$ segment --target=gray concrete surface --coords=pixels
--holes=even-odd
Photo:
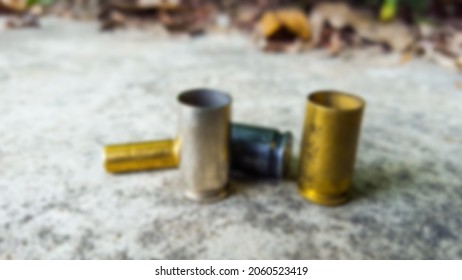
[[[363,53],[347,58],[330,58],[321,52],[278,55],[261,53],[244,36],[217,34],[194,40],[179,38],[168,39],[153,33],[131,32],[99,33],[95,24],[47,20],[39,30],[5,30],[0,33],[0,257],[6,259],[216,259],[287,259],[462,259],[462,90],[455,87],[461,76],[428,62],[416,60],[401,66],[394,55],[372,58]],[[317,89],[334,88],[354,92],[364,97],[368,102],[356,168],[354,200],[343,207],[327,208],[310,204],[298,195],[295,182],[232,182],[233,195],[218,204],[198,205],[184,199],[178,189],[178,171],[172,170],[117,176],[104,173],[101,163],[101,147],[108,143],[165,138],[175,135],[177,118],[176,94],[182,90],[201,86],[217,88],[231,92],[234,98],[233,119],[238,121],[271,126],[294,132],[298,154],[306,93]]]

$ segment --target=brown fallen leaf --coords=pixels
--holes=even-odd
[[[27,6],[27,1],[25,0],[0,0],[0,14],[1,12],[8,13],[18,13],[26,10]]]
[[[461,69],[462,71],[462,56],[461,56],[457,58],[456,61],[456,65],[460,71]]]
[[[450,52],[455,58],[457,63],[461,65],[462,65],[462,32],[460,31],[452,31],[448,39],[447,46],[448,52]]]
[[[330,54],[336,56],[334,55],[338,55],[344,47],[344,44],[341,37],[340,32],[333,32],[329,39],[328,45],[327,48]]]
[[[311,33],[309,22],[306,16],[302,11],[295,9],[282,9],[280,10],[266,11],[257,23],[257,37],[259,40],[260,47],[266,51],[277,52],[297,52],[303,48],[303,43],[306,43],[310,39]]]
[[[120,12],[116,11],[110,11],[101,24],[101,30],[106,31],[110,31],[123,26],[125,25],[127,20],[124,14]]]
[[[180,6],[180,0],[134,0],[136,1],[130,0],[110,0],[109,5],[120,9],[133,11],[140,10],[158,9],[163,10],[177,10]]]
[[[325,24],[334,29],[340,29],[345,27],[349,25],[355,21],[356,15],[352,9],[347,4],[343,3],[322,3],[317,5],[316,5],[310,14],[310,22],[312,29],[312,41],[313,45],[317,46],[321,41],[323,36],[323,32]]]
[[[282,9],[280,10],[269,11],[263,14],[263,15],[258,23],[258,28],[260,32],[265,38],[269,38],[273,36],[278,32],[283,29],[291,33],[299,39],[304,40],[308,40],[311,35],[310,24],[307,17],[301,10],[295,9]]]
[[[236,27],[247,31],[251,31],[255,25],[258,19],[261,15],[261,8],[253,5],[247,5],[243,4],[238,6],[236,11],[235,12],[232,16],[232,21],[234,26],[236,26]]]
[[[32,28],[40,27],[39,21],[39,17],[38,16],[31,13],[29,13],[19,16],[15,16],[7,20],[6,25],[6,27],[10,29],[27,28],[34,27]]]
[[[405,52],[401,55],[400,61],[400,64],[405,64],[411,61],[413,57],[413,53],[409,51]]]
[[[401,52],[407,49],[416,41],[416,37],[413,33],[410,28],[401,22],[395,21],[387,23],[384,24],[375,22],[369,26],[365,25],[362,27],[358,25],[357,28],[359,35],[364,38],[372,41],[386,44],[395,51]]]
[[[186,1],[174,0],[109,0],[103,7],[99,17],[103,30],[109,30],[117,28],[133,27],[145,29],[160,23],[165,29],[172,33],[188,34],[192,36],[200,35],[204,33],[209,25],[216,19],[217,11],[214,5],[191,0]]]
[[[322,31],[326,23],[333,28],[339,30],[346,28],[351,28],[356,32],[358,36],[365,40],[379,44],[384,44],[396,51],[405,51],[416,39],[414,32],[408,26],[401,22],[397,21],[386,23],[382,23],[376,20],[374,16],[369,11],[358,10],[351,8],[347,3],[321,3],[314,8],[310,15],[310,20],[313,34],[312,45],[317,47],[322,39]]]
[[[446,54],[441,52],[433,42],[429,41],[420,41],[419,44],[420,52],[422,53],[423,57],[429,59],[429,60],[434,62],[441,66],[454,71],[457,71],[458,69],[456,61],[454,58]]]

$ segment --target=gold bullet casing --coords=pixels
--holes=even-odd
[[[360,98],[353,95],[335,91],[320,91],[309,94],[307,102],[302,143],[301,148],[299,178],[299,192],[305,198],[315,203],[332,206],[344,203],[348,200],[351,187],[355,158],[361,123],[365,102]]]
[[[104,160],[105,168],[108,172],[115,173],[119,173],[157,169],[177,167],[179,162],[179,146],[177,140],[168,139],[164,140],[132,143],[109,145],[104,148]]]

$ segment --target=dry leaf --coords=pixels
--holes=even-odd
[[[126,24],[127,20],[123,13],[116,11],[111,11],[102,23],[101,26],[101,30],[108,31],[113,30]]]
[[[180,4],[179,0],[134,0],[136,1],[130,0],[110,0],[110,5],[116,8],[127,10],[142,10],[153,9],[170,10],[174,10],[179,8]]]
[[[0,12],[4,11],[5,12],[21,12],[27,9],[27,1],[25,0],[0,0]]]
[[[10,29],[24,28],[28,28],[32,27],[35,28],[40,27],[39,20],[38,16],[37,16],[30,13],[20,16],[16,16],[9,19],[6,23],[6,27]]]
[[[435,34],[435,27],[431,25],[428,23],[422,23],[418,25],[418,29],[420,38],[427,39],[428,39]]]
[[[321,3],[315,7],[312,11],[310,15],[310,22],[312,29],[313,36],[312,37],[312,41],[313,45],[318,45],[322,41],[324,27],[326,23],[331,27],[338,30],[351,25],[352,22],[354,22],[357,15],[354,12],[347,4],[343,3]]]
[[[343,49],[344,45],[339,32],[334,32],[331,36],[329,41],[328,50],[331,55],[338,55],[341,51]]]
[[[384,23],[380,23],[374,22],[370,25],[358,26],[357,29],[360,36],[364,38],[375,42],[388,44],[387,45],[396,51],[403,51],[407,49],[416,39],[412,31],[403,23],[395,21],[395,22]]]
[[[457,58],[456,61],[456,65],[460,71],[461,69],[462,71],[462,56],[461,56]]]
[[[402,51],[409,47],[415,40],[415,36],[411,30],[403,23],[397,21],[388,23],[384,23],[378,22],[370,12],[352,9],[347,3],[324,3],[316,6],[311,13],[310,18],[313,34],[313,45],[319,45],[322,39],[322,31],[326,23],[333,28],[339,30],[346,28],[352,28],[356,32],[358,36],[368,41],[387,45],[396,51]]]
[[[409,51],[408,52],[404,52],[401,56],[400,60],[400,64],[405,64],[409,62],[413,57],[413,53]]]
[[[258,27],[260,32],[265,38],[269,38],[274,35],[279,31],[283,29],[288,31],[298,38],[304,40],[308,40],[311,35],[310,24],[305,14],[301,10],[293,9],[280,9],[282,10],[269,11],[264,14],[258,23]]]
[[[435,46],[436,45],[432,42],[427,41],[423,41],[419,43],[419,44],[424,57],[438,64],[443,67],[456,71],[457,69],[457,65],[455,59],[438,51]]]
[[[448,40],[447,47],[450,53],[451,52],[456,58],[456,59],[459,58],[459,64],[460,62],[460,58],[462,58],[462,32],[453,31]]]
[[[180,5],[180,1],[178,0],[138,0],[137,3],[138,7],[143,8],[151,8],[170,9],[177,9]]]
[[[234,25],[241,29],[251,31],[255,25],[260,15],[261,11],[261,9],[252,5],[239,5],[232,19]]]

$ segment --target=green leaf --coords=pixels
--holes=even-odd
[[[384,2],[381,8],[380,13],[380,20],[384,21],[388,21],[393,19],[396,15],[398,0],[384,0]]]
[[[51,4],[56,0],[27,0],[27,6],[30,7],[36,5],[41,5],[46,6]]]

